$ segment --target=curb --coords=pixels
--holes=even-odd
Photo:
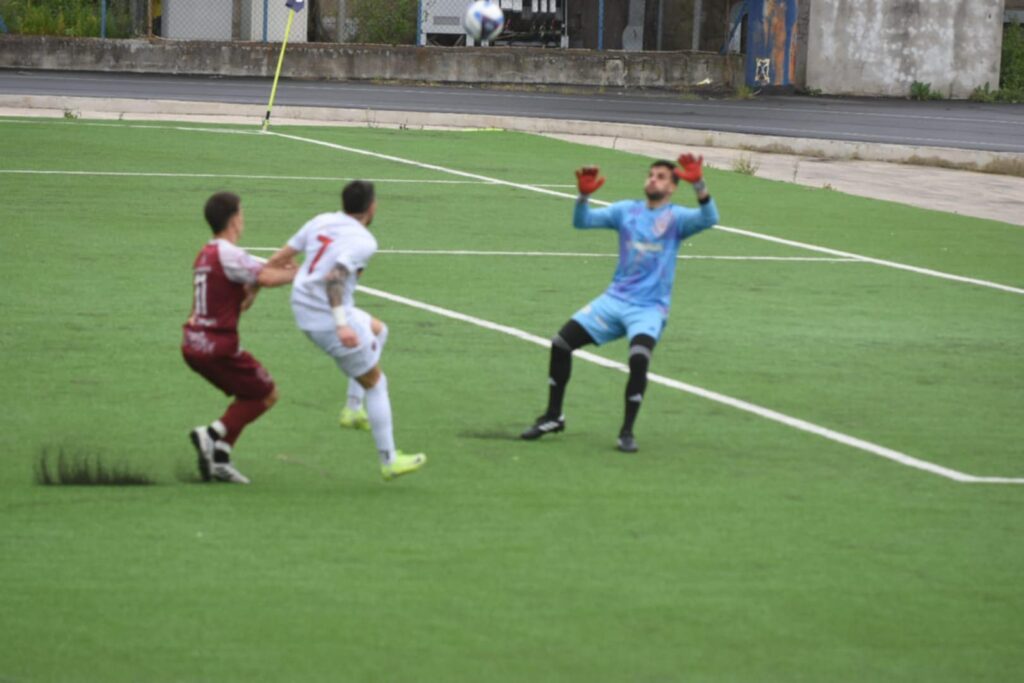
[[[278,123],[354,125],[378,127],[459,129],[476,128],[495,128],[536,134],[570,134],[634,139],[678,146],[704,146],[840,160],[861,160],[931,166],[1009,175],[1024,176],[1024,153],[998,152],[953,148],[842,141],[722,132],[648,125],[512,116],[319,107],[278,106],[274,118]],[[261,121],[266,109],[259,105],[191,101],[18,95],[0,95],[0,109],[17,109],[59,113],[70,111],[78,116],[108,118],[112,115],[135,116],[176,116],[184,118],[250,118],[255,128]]]

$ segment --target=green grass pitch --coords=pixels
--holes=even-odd
[[[391,182],[459,177],[278,137],[174,129],[174,125],[0,120],[0,171],[81,171],[82,175],[0,173],[0,370],[3,381],[0,531],[0,681],[501,681],[1007,681],[1019,678],[1024,662],[1024,486],[957,483],[667,387],[651,385],[636,429],[641,452],[629,457],[614,450],[625,376],[578,360],[567,398],[568,432],[533,444],[514,438],[545,403],[547,352],[513,337],[363,294],[359,304],[391,325],[383,366],[389,376],[399,446],[431,457],[424,472],[387,486],[380,481],[371,436],[336,428],[346,383],[294,327],[285,290],[266,290],[242,322],[242,342],[272,371],[282,401],[241,437],[235,460],[252,487],[192,484],[188,429],[219,416],[226,400],[184,366],[177,347],[191,297],[190,263],[208,235],[200,209],[210,193],[227,188],[242,194],[248,222],[243,247],[278,247],[313,214],[337,208],[341,178],[378,178],[379,213],[374,228],[382,249],[615,253],[612,233],[571,229],[571,200],[492,184]],[[1024,478],[1024,299],[1019,295],[858,262],[688,259],[679,264],[673,314],[651,370],[973,475]],[[706,173],[725,225],[1018,287],[1024,286],[1024,233],[1017,227],[710,170]],[[614,258],[471,256],[381,253],[364,275],[362,284],[547,337],[608,283]],[[609,179],[600,199],[638,198],[648,158],[517,134],[282,127],[277,130],[521,183],[567,186],[577,165],[599,163]],[[91,452],[151,475],[158,485],[145,487],[44,487],[33,484],[33,466],[42,448]],[[808,251],[712,230],[685,244],[685,256],[822,256]],[[597,352],[624,361],[621,341]]]

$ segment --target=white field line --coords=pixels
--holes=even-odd
[[[0,169],[0,174],[29,175],[45,175],[135,177],[184,178],[213,178],[271,180],[325,181],[341,182],[355,180],[356,178],[318,176],[258,175],[215,173],[138,172],[92,171],[13,169]],[[383,178],[359,178],[370,182],[383,183],[429,184],[456,185],[492,185],[495,183],[473,180],[405,179]],[[575,186],[566,184],[553,184],[549,185],[539,184],[538,187],[571,188]]]
[[[647,378],[652,382],[719,403],[798,430],[819,436],[834,442],[895,462],[904,466],[930,473],[961,483],[985,483],[1024,484],[1024,478],[992,477],[982,477],[968,474],[908,455],[904,453],[739,399],[670,378],[651,373]],[[496,323],[448,309],[365,286],[359,286],[358,290],[366,294],[501,333],[546,348],[551,344],[549,340],[513,327]],[[600,366],[628,374],[630,369],[626,365],[586,351],[576,351],[574,356]]]
[[[903,465],[963,483],[991,483],[1024,484],[1024,478],[974,476],[954,470],[860,439],[729,396],[652,373],[649,377],[650,381],[723,404],[893,461]],[[491,184],[497,184],[560,197],[575,199],[574,195],[559,192],[538,186],[521,184],[416,161],[313,139],[273,132],[265,133],[237,130],[202,128],[179,126],[141,126],[127,125],[134,128],[162,128],[185,131],[243,134],[267,134],[450,174],[474,179]],[[843,257],[847,260],[855,260],[908,270],[912,272],[1024,294],[1024,290],[981,280],[973,279],[802,243],[723,226],[717,228],[756,238]],[[359,290],[371,295],[506,334],[545,347],[549,344],[548,340],[517,329],[360,285]],[[628,366],[585,351],[577,351],[575,355],[594,364],[628,373]],[[609,202],[594,201],[599,204],[607,206]],[[91,124],[96,125],[119,125],[115,124]]]
[[[82,122],[78,125],[111,126],[134,128],[155,128],[185,131],[253,135],[271,135],[414,166],[474,179],[481,182],[502,185],[572,199],[577,196],[536,185],[521,184],[416,161],[304,137],[274,132],[268,132],[182,126],[144,125]],[[848,252],[772,236],[747,230],[719,225],[715,229],[735,234],[835,256],[911,272],[922,275],[994,289],[1016,294],[1024,294],[1024,289],[990,281],[953,274]],[[34,123],[37,121],[11,120],[0,120],[0,123]],[[595,204],[606,206],[611,203],[592,199]]]
[[[618,258],[618,254],[606,253],[559,252],[527,251],[485,251],[463,250],[424,250],[402,249],[382,249],[377,251],[378,254],[409,255],[474,256],[523,257],[571,257],[594,258]],[[804,262],[824,262],[857,263],[857,259],[841,258],[765,256],[707,255],[679,255],[678,259],[693,260],[751,261]],[[246,247],[248,252],[276,252],[280,247]]]
[[[772,236],[741,229],[722,226],[715,226],[719,230],[798,248],[814,251],[882,266],[912,272],[918,274],[990,288],[1016,294],[1024,294],[1024,288],[1020,288],[985,280],[978,279],[876,258]]]
[[[922,275],[1024,295],[1024,289],[985,280],[977,279],[910,265],[780,238],[751,231],[717,225],[717,229],[749,237],[792,246],[802,249],[851,259],[911,272]],[[315,139],[271,131],[265,134],[287,139],[330,148],[351,153],[385,160],[467,178],[484,181],[524,190],[575,200],[576,195],[537,186],[512,182],[450,168],[370,151]],[[609,202],[591,200],[593,203],[608,206]]]

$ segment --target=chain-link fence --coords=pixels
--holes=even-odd
[[[742,43],[742,16],[747,0],[496,0],[506,13],[506,29],[494,44],[562,48],[567,47],[612,50],[676,50],[737,51]],[[283,39],[289,11],[284,0],[0,0],[0,32],[117,38],[149,36],[172,40],[195,40],[277,42]],[[460,23],[470,0],[308,0],[293,25],[288,41],[379,44],[462,45],[467,43]]]
[[[151,5],[152,35],[173,40],[203,40],[226,41],[278,42],[284,39],[290,11],[283,0],[222,0],[216,3],[205,0],[152,0]],[[303,43],[309,40],[309,12],[302,11],[297,14],[288,38],[290,43]]]

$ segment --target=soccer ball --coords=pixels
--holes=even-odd
[[[477,0],[468,6],[464,19],[464,28],[469,36],[480,42],[493,40],[499,35],[504,27],[505,17],[497,3],[490,0]]]

